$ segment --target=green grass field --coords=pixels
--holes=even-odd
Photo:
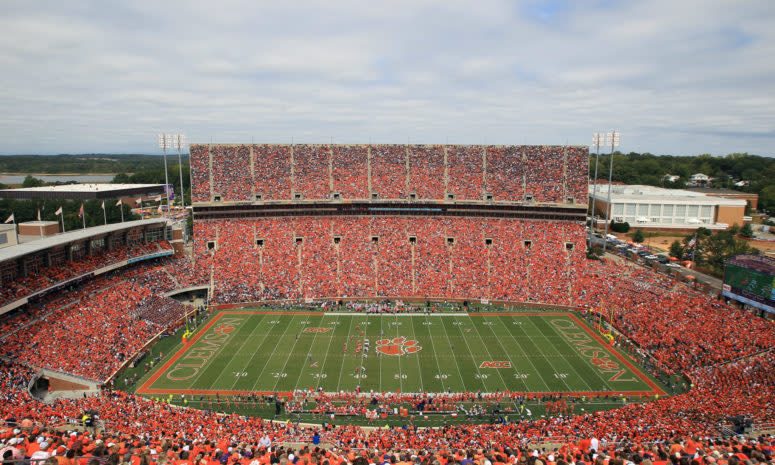
[[[185,394],[198,395],[287,392],[296,389],[320,388],[328,392],[355,390],[385,392],[481,392],[511,391],[530,393],[573,393],[581,395],[646,395],[661,394],[662,390],[626,357],[613,350],[572,313],[478,313],[370,315],[349,313],[291,313],[256,311],[223,311],[215,315],[185,344],[152,372],[137,390],[138,394]]]

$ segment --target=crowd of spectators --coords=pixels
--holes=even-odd
[[[331,173],[333,180],[333,188],[334,192],[338,192],[343,199],[365,199],[369,198],[368,184],[368,147],[363,145],[332,145],[332,166]]]
[[[445,190],[445,168],[444,164],[445,156],[445,151],[443,146],[439,145],[409,145],[408,150],[409,167],[408,174],[408,193],[415,195],[417,199],[440,199],[444,198]]]
[[[303,144],[293,146],[294,173],[293,180],[293,188],[294,196],[300,195],[302,199],[328,199],[331,191],[331,185],[329,177],[329,161],[331,154],[329,146],[325,145],[309,145]]]
[[[673,457],[674,465],[691,465],[690,459],[707,456],[731,464],[740,460],[769,461],[771,440],[742,444],[710,440],[731,417],[743,415],[758,423],[775,419],[775,360],[769,352],[775,344],[774,326],[665,276],[618,261],[574,261],[580,225],[557,222],[440,218],[434,220],[386,217],[333,219],[299,218],[284,222],[261,220],[197,223],[198,234],[210,235],[217,245],[212,251],[200,246],[197,266],[212,263],[217,291],[236,299],[328,293],[379,293],[384,287],[399,295],[408,290],[469,293],[500,292],[512,297],[566,300],[606,320],[665,370],[684,373],[693,385],[687,393],[603,411],[569,416],[563,408],[538,418],[519,408],[526,393],[460,393],[439,396],[393,393],[321,393],[299,390],[286,400],[292,411],[308,409],[319,414],[370,416],[375,411],[386,415],[409,404],[413,414],[457,410],[460,402],[473,402],[484,412],[495,404],[509,406],[511,421],[485,425],[455,425],[434,429],[403,427],[367,429],[351,426],[310,427],[179,407],[107,389],[96,397],[39,403],[25,391],[34,371],[17,363],[3,362],[0,378],[0,411],[4,420],[27,427],[2,431],[0,438],[28,458],[38,450],[75,451],[96,456],[130,453],[157,455],[176,462],[191,459],[185,452],[221,457],[227,452],[243,464],[261,456],[271,461],[266,446],[282,441],[324,441],[338,450],[326,460],[353,463],[355,452],[390,456],[403,453],[462,462],[462,455],[489,457],[492,463],[559,463],[561,456],[577,463],[593,452],[614,460],[630,457],[663,462]],[[158,290],[179,285],[190,262],[178,259],[153,263],[109,277],[96,279],[28,314],[25,331],[11,331],[14,325],[0,326],[7,330],[1,355],[31,366],[51,368],[97,380],[103,380],[158,332],[168,328],[179,309],[158,295]],[[86,410],[97,410],[107,429],[100,438],[76,433],[75,437],[36,426],[58,424],[77,418]],[[550,438],[564,446],[536,458],[525,444]],[[142,274],[168,277],[158,289],[146,287]],[[548,237],[557,245],[557,251],[539,243]],[[273,247],[275,241],[288,241],[288,246]]]
[[[191,196],[193,202],[203,202],[211,200],[211,196],[210,151],[209,146],[205,145],[192,144],[189,148],[191,175]]]
[[[246,145],[219,145],[210,147],[210,153],[212,157],[212,172],[213,194],[232,201],[243,201],[252,200],[251,193],[251,182],[253,178],[251,168],[250,147]]]
[[[447,154],[448,184],[447,191],[455,196],[455,200],[463,200],[480,201],[484,199],[485,190],[484,185],[483,155],[485,151],[483,147],[475,146],[447,146]]]
[[[7,281],[2,283],[0,290],[0,307],[50,287],[82,275],[128,259],[166,251],[172,251],[171,245],[165,241],[141,243],[130,246],[121,245],[110,250],[104,249],[83,255],[72,261],[63,260],[50,266],[40,266],[26,276],[20,276],[16,273],[6,274]]]
[[[588,151],[580,147],[550,146],[455,146],[433,145],[263,145],[193,145],[191,149],[192,165],[193,201],[198,202],[214,200],[210,196],[219,196],[222,201],[260,200],[265,201],[314,200],[333,199],[336,192],[340,199],[448,199],[476,201],[486,200],[485,194],[490,194],[495,201],[521,202],[566,203],[569,196],[577,203],[586,203],[587,161]]]
[[[261,196],[261,200],[287,200],[291,198],[291,145],[268,145],[253,145],[255,169],[254,173],[254,191],[256,196]]]
[[[456,218],[370,217],[300,217],[292,219],[218,220],[196,223],[197,242],[214,244],[212,248],[200,247],[198,259],[213,261],[214,301],[220,303],[263,300],[337,297],[408,297],[498,299],[531,301],[567,305],[574,270],[578,270],[584,260],[583,225],[570,222]],[[528,279],[531,274],[541,279]]]

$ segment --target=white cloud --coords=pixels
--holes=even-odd
[[[686,154],[744,151],[772,156],[775,139],[775,52],[775,12],[769,2],[635,1],[611,2],[411,1],[217,2],[30,2],[6,1],[0,23],[0,127],[1,153],[117,152],[155,152],[155,133],[180,129],[194,142],[300,141],[341,142],[559,143],[588,144],[593,131],[617,128],[623,132],[623,150]]]

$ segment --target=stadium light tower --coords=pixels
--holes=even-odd
[[[173,145],[175,149],[177,149],[178,154],[179,166],[180,185],[181,193],[180,191],[181,199],[181,207],[185,210],[184,190],[183,183],[182,168],[181,153],[182,149],[185,145],[185,136],[182,134],[174,134],[173,137]]]
[[[591,243],[592,232],[594,227],[592,223],[594,221],[595,211],[595,198],[597,190],[598,163],[599,161],[600,145],[604,143],[605,137],[605,133],[597,132],[593,134],[593,143],[596,147],[596,153],[594,174],[593,185],[593,199],[591,208],[591,212],[590,219],[591,217],[590,230],[590,245]]]
[[[612,184],[613,157],[614,153],[614,147],[618,147],[620,144],[620,133],[615,130],[606,134],[606,145],[611,145],[611,153],[609,163],[609,173],[608,190],[606,212],[605,233],[604,237],[603,254],[606,251],[608,226],[610,221],[610,214],[612,210],[611,202]]]
[[[159,146],[163,151],[163,156],[165,176],[165,193],[167,208],[167,217],[169,217],[170,210],[169,195],[169,190],[168,171],[166,159],[166,152],[171,146],[172,139],[170,134],[159,134],[158,137]]]

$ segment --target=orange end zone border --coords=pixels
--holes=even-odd
[[[219,313],[210,321],[198,331],[196,335],[184,345],[144,383],[136,390],[136,394],[176,394],[199,395],[244,395],[248,394],[267,395],[275,394],[286,397],[293,393],[286,391],[234,391],[190,389],[158,389],[150,387],[202,336],[225,314],[260,315],[325,315],[325,312],[300,312],[224,310]],[[609,347],[607,343],[590,329],[587,324],[580,320],[575,314],[567,312],[498,312],[496,313],[468,313],[468,317],[481,316],[567,316],[575,322],[607,351],[630,370],[642,381],[650,387],[652,391],[602,391],[592,392],[570,391],[530,392],[520,393],[529,396],[556,395],[598,397],[613,395],[636,396],[644,396],[665,395],[664,391],[638,368],[617,351]]]

